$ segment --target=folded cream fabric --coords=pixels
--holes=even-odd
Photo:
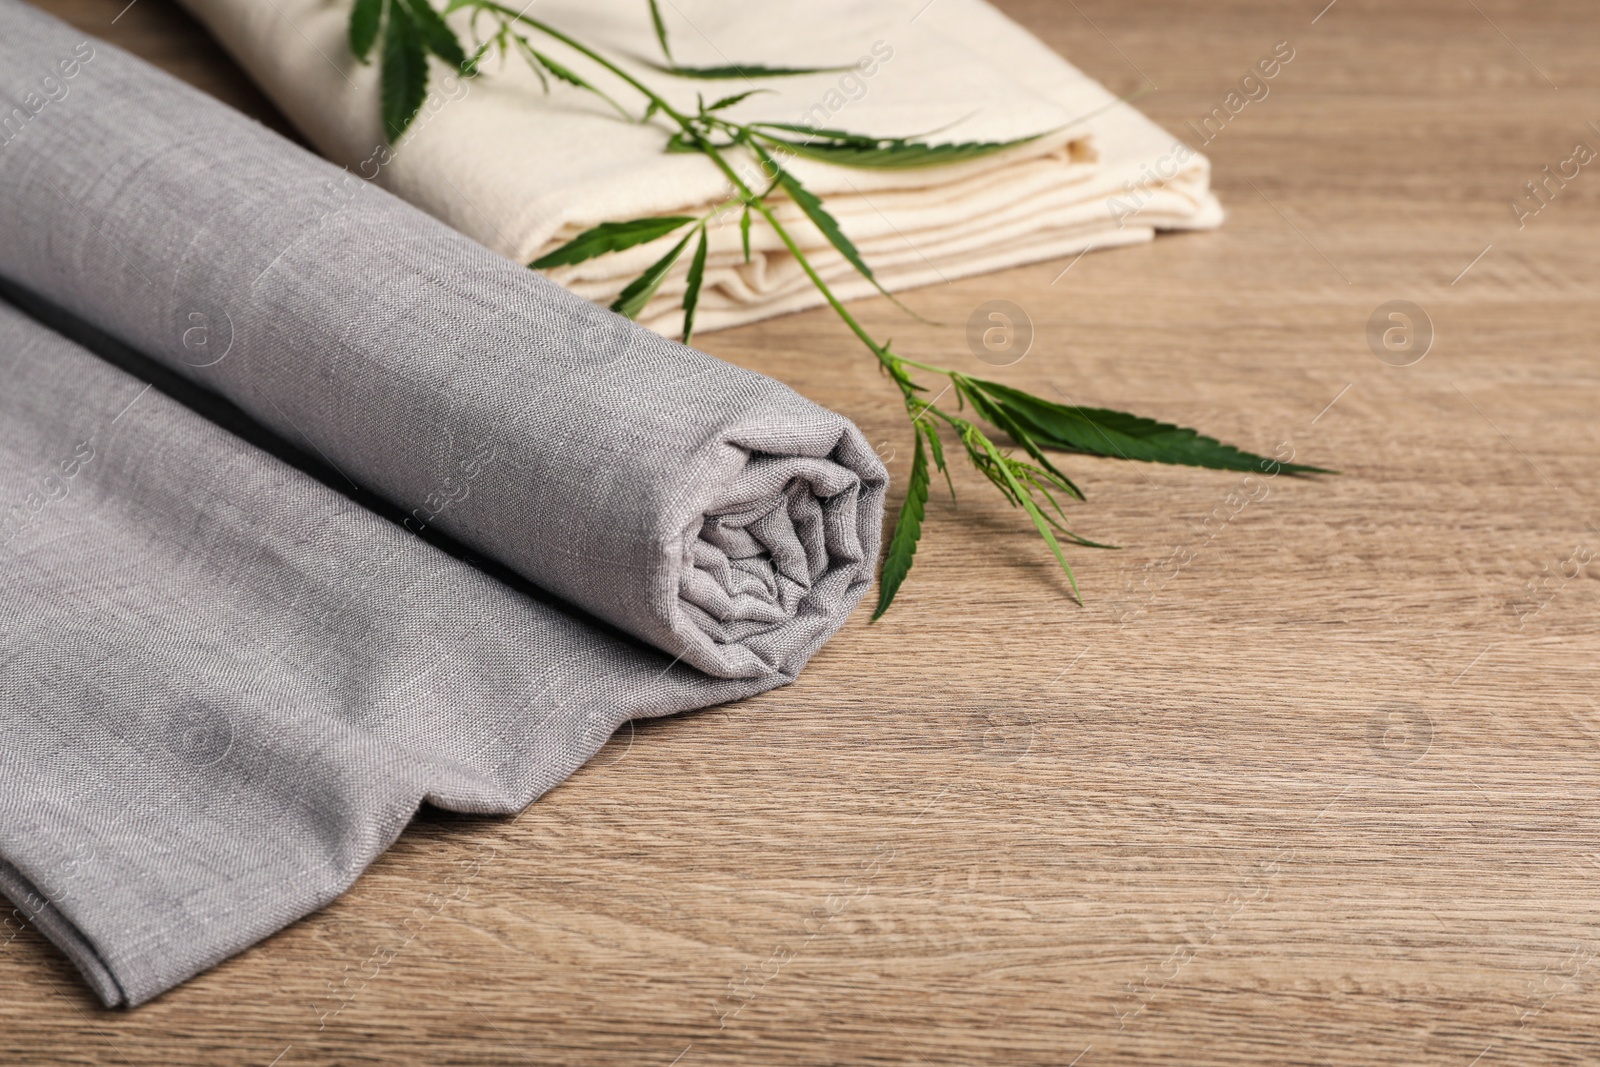
[[[662,5],[677,61],[683,65],[856,66],[852,71],[747,81],[706,81],[671,77],[640,61],[660,56],[644,0],[542,0],[528,11],[606,53],[680,107],[751,88],[765,89],[728,112],[735,117],[832,127],[880,137],[926,135],[934,142],[1002,141],[1044,133],[1038,140],[995,157],[922,170],[868,171],[796,159],[790,169],[821,197],[888,289],[902,289],[1076,252],[1148,240],[1156,229],[1210,228],[1221,222],[1206,160],[1065,61],[982,0],[763,0],[677,0]],[[435,61],[433,92],[416,124],[393,150],[383,143],[376,68],[356,62],[345,43],[350,0],[184,0],[318,149],[515,261],[526,263],[592,225],[644,216],[705,213],[729,195],[724,177],[704,157],[664,154],[668,127],[629,125],[592,96],[556,82],[547,95],[520,60],[486,62],[482,77],[460,81]],[[756,229],[753,261],[744,263],[735,212],[713,231],[697,329],[731,326],[821,303],[821,298],[774,234]],[[556,271],[555,277],[585,297],[607,302],[667,248],[673,238]],[[783,215],[825,277],[847,299],[873,291],[790,204]],[[653,328],[676,335],[688,256],[639,317]],[[539,45],[626,103],[637,99],[624,84],[558,44]],[[467,41],[468,15],[451,16]]]
[[[475,812],[515,812],[580,766],[622,721],[742,698],[788,682],[843,621],[871,583],[883,510],[885,471],[854,425],[775,382],[679,345],[583,300],[127,55],[13,0],[0,0],[0,276],[35,318],[0,304],[0,731],[0,891],[72,957],[107,1004],[142,1002],[333,899],[393,840],[422,801]],[[188,391],[289,459],[269,455],[172,398]],[[42,317],[157,383],[154,389],[36,321]]]

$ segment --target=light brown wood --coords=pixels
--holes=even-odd
[[[1264,100],[1249,105],[1206,148],[1230,219],[1222,230],[920,290],[907,303],[958,328],[924,327],[879,300],[859,312],[907,351],[979,371],[958,327],[981,301],[1002,296],[1028,309],[1038,333],[1032,353],[997,378],[1197,426],[1243,446],[1342,469],[1335,479],[1270,479],[1086,459],[1067,464],[1089,494],[1075,525],[1122,552],[1073,551],[1086,605],[1071,604],[1042,544],[973,474],[958,473],[959,509],[936,497],[917,564],[893,614],[870,627],[861,612],[794,686],[742,704],[624,730],[593,764],[515,819],[425,816],[336,904],[138,1011],[104,1012],[31,929],[0,948],[0,1059],[18,1063],[243,1064],[1133,1064],[1574,1064],[1600,1061],[1600,624],[1600,442],[1599,174],[1587,167],[1520,229],[1509,204],[1580,141],[1600,149],[1600,48],[1593,5],[1466,0],[1324,3],[1010,0],[1001,6],[1117,93],[1158,85],[1138,106],[1173,130],[1208,113],[1258,58],[1286,39],[1297,53]],[[700,339],[711,352],[769,373],[860,422],[903,477],[908,437],[888,387],[830,315],[819,311]],[[165,0],[87,0],[44,5],[261,116],[271,114],[215,47]],[[1368,316],[1392,298],[1424,307],[1437,337],[1420,363],[1390,367],[1368,349]]]

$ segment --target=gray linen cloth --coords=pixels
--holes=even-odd
[[[515,812],[584,763],[621,722],[742,698],[790,681],[867,591],[877,553],[886,476],[856,427],[773,381],[664,339],[583,301],[156,70],[15,0],[0,3],[0,277],[98,335],[225,399],[312,460],[286,464],[10,306],[0,305],[0,710],[0,890],[72,958],[107,1004],[139,1004],[337,897],[398,834],[422,801],[471,812]],[[402,525],[352,500],[365,493],[389,503]],[[454,553],[416,535],[445,535]]]

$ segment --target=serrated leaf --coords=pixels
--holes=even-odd
[[[457,69],[463,68],[467,61],[467,56],[454,32],[431,5],[430,0],[398,0],[407,6],[416,26],[419,38],[428,50]]]
[[[612,310],[634,319],[643,310],[683,251],[694,231],[690,232],[668,252],[626,287],[611,306]]]
[[[645,217],[630,221],[603,223],[581,233],[576,237],[529,264],[532,268],[543,269],[582,262],[606,253],[619,251],[657,239],[695,220],[689,216]]]
[[[1060,488],[1049,473],[1024,461],[1008,456],[1007,461],[1013,472],[1019,476],[1019,480],[1039,491],[1054,511],[1054,515],[1040,508],[1046,518],[1057,531],[1077,544],[1087,547],[1116,550],[1119,546],[1092,541],[1078,534],[1065,525],[1066,514],[1051,490]]]
[[[550,92],[550,83],[544,67],[527,38],[519,34],[511,34],[510,38],[522,55],[530,71],[534,73],[540,82],[543,93],[548,96]],[[501,32],[508,32],[504,27]]]
[[[753,89],[721,98],[708,107],[703,108],[703,112],[710,113],[729,108],[754,95],[770,92],[770,90],[758,89]]]
[[[699,137],[691,138],[681,130],[672,134],[667,141],[665,151],[670,154],[703,153],[702,141]],[[713,148],[720,149],[732,148],[737,142],[730,141],[724,142],[715,142],[707,138],[703,142]]]
[[[777,77],[789,77],[820,73],[839,73],[855,69],[853,65],[821,67],[770,67],[758,64],[743,64],[693,67],[674,64],[660,64],[647,64],[660,72],[683,78],[703,80],[738,80]]]
[[[396,142],[414,120],[426,96],[428,74],[426,54],[414,23],[406,6],[394,1],[388,5],[388,16],[384,26],[380,94],[382,116],[387,137],[391,144]]]
[[[905,139],[877,139],[840,131],[815,131],[783,124],[762,124],[767,128],[778,128],[819,135],[817,139],[803,141],[777,137],[763,133],[763,138],[800,156],[842,166],[867,169],[901,170],[948,165],[986,157],[1036,140],[1038,135],[1009,141],[929,144]]]
[[[601,98],[629,122],[642,121],[644,119],[636,119],[612,97],[569,68],[531,46],[525,38],[517,38],[531,67],[537,72],[542,68],[561,81],[591,93]]]
[[[552,75],[562,81],[577,87],[587,89],[593,89],[592,85],[573,71],[544,54],[530,47],[529,51]]]
[[[810,138],[820,138],[847,143],[866,145],[878,144],[883,139],[834,128],[819,127],[802,124],[764,121],[750,124],[753,129],[771,129],[792,132],[805,135]]]
[[[781,167],[777,162],[760,144],[750,141],[749,146],[764,163],[773,176],[773,188],[782,187],[830,243],[881,294],[903,311],[923,322],[935,325],[906,305],[879,282],[854,245],[842,231],[837,222],[825,209],[821,200],[804,187],[793,175]]]
[[[656,0],[648,0],[648,4],[656,37],[663,53],[669,64],[673,62],[668,41],[668,36],[663,17]]]
[[[352,8],[348,28],[348,41],[351,52],[361,63],[366,63],[376,41],[386,0],[356,0]]]
[[[837,222],[826,210],[822,202],[787,171],[762,147],[754,145],[755,151],[778,183],[835,249],[849,261],[863,276],[877,284],[874,275],[854,245],[842,231]]]
[[[1336,473],[1323,468],[1283,462],[1238,449],[1190,429],[1114,410],[1064,405],[997,383],[979,379],[969,379],[997,402],[1041,447],[1125,459],[1228,470],[1255,472],[1280,470],[1291,474]]]
[[[927,459],[921,432],[915,434],[915,448],[908,482],[906,499],[899,512],[880,576],[879,598],[871,619],[875,621],[888,610],[911,567],[919,540],[928,496],[929,478]]]
[[[970,426],[962,431],[962,442],[968,453],[969,460],[1002,494],[1009,504],[1014,507],[1021,507],[1021,501],[1010,483],[1001,473],[994,458],[989,453],[981,435],[975,428]]]
[[[1073,573],[1053,532],[1052,525],[1034,502],[1030,493],[1019,484],[1009,465],[992,442],[985,437],[980,437],[980,443],[999,470],[1000,474],[1009,485],[1012,493],[1021,504],[1067,576],[1075,598],[1082,604],[1082,598]]]
[[[683,302],[684,317],[683,344],[689,344],[692,338],[695,314],[702,285],[708,250],[708,234],[703,225],[700,229],[700,238],[688,272]]]
[[[942,443],[937,428],[929,423],[920,422],[920,416],[915,422],[916,427],[926,436],[936,469],[945,476],[952,501],[956,500],[956,495],[953,484],[953,480],[945,460]]]
[[[952,378],[959,395],[971,404],[977,414],[1007,434],[1044,468],[1045,472],[1056,480],[1058,486],[1079,500],[1086,499],[1080,489],[1043,454],[1033,436],[1014,418],[1006,407],[988,397],[976,387],[977,380],[959,375]]]

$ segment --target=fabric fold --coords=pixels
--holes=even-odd
[[[660,54],[646,6],[634,0],[543,0],[528,12],[599,51],[682,109],[744,90],[761,90],[723,112],[732,117],[942,143],[1030,141],[1005,153],[948,166],[886,170],[845,168],[797,156],[785,166],[820,196],[887,289],[900,290],[1084,251],[1148,241],[1156,231],[1214,228],[1222,219],[1206,158],[1080,71],[983,0],[766,0],[679,0],[662,8],[677,62],[690,66],[825,67],[819,74],[717,81],[672,77],[651,61]],[[824,302],[787,247],[765,225],[754,226],[746,258],[732,186],[712,163],[698,155],[666,153],[670,123],[630,124],[592,95],[558,81],[547,86],[515,56],[487,60],[479,77],[460,79],[433,60],[433,87],[413,128],[392,148],[380,122],[378,64],[358,62],[347,47],[348,4],[326,0],[183,0],[320,153],[383,186],[517,262],[526,263],[594,225],[649,216],[714,214],[696,322],[701,331],[743,324]],[[555,271],[551,275],[586,298],[607,303],[678,240],[676,235]],[[789,201],[777,212],[822,276],[846,299],[873,295],[874,290]],[[690,257],[684,256],[639,317],[669,336],[679,331]],[[534,35],[539,47],[639,114],[644,102],[627,84],[563,45]],[[731,157],[758,189],[766,184],[752,158],[736,151]],[[473,14],[463,8],[449,22],[471,44]]]
[[[857,604],[873,579],[887,477],[856,427],[778,383],[667,340],[579,298],[138,61],[14,0],[0,0],[0,113],[12,115],[0,147],[0,278],[181,380],[225,398],[317,468],[317,477],[257,448],[11,306],[0,303],[0,650],[11,678],[0,699],[0,889],[74,960],[106,1003],[139,1004],[334,899],[393,840],[423,801],[467,812],[515,812],[582,765],[622,722],[743,698],[789,682]],[[368,493],[405,521],[390,521],[351,499]],[[454,555],[417,535],[445,534]]]

